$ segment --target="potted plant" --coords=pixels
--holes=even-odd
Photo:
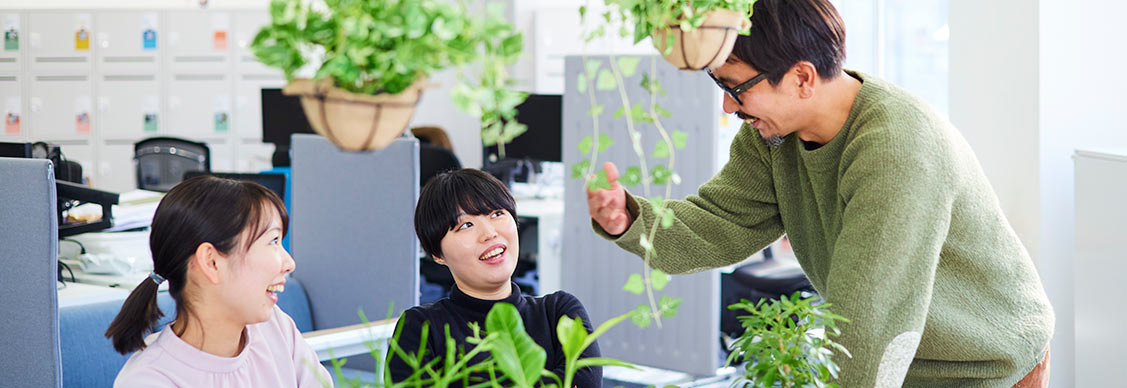
[[[482,72],[476,83],[469,84],[464,73],[452,96],[456,106],[483,120],[483,142],[509,141],[525,129],[513,120],[516,106],[524,100],[526,93],[510,90],[505,65],[515,62],[523,47],[523,38],[500,14],[501,9],[491,4],[484,16],[471,16],[463,3],[453,4],[440,0],[324,0],[302,1],[273,0],[270,5],[271,23],[260,30],[250,47],[261,63],[282,69],[289,83],[284,89],[284,94],[301,96],[302,105],[314,129],[342,149],[357,151],[383,148],[405,130],[430,74],[443,69],[474,64],[481,64]],[[312,79],[294,78],[306,64],[316,65],[316,71]]]
[[[624,24],[633,26],[633,36],[635,43],[652,36],[652,43],[670,63],[681,69],[694,71],[721,66],[731,52],[737,34],[747,34],[750,27],[750,18],[755,0],[604,0],[606,5],[616,6],[618,19]],[[604,12],[604,18],[609,22],[612,18],[612,10]],[[586,12],[586,8],[580,8],[581,15]]]

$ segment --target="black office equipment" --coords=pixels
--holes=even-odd
[[[540,162],[562,162],[562,95],[530,95],[525,102],[517,106],[518,112],[514,119],[528,127],[525,133],[517,137],[510,143],[504,144],[505,158],[501,159],[496,145],[483,148],[483,170],[490,172],[507,184],[517,181],[526,181],[530,172],[540,172]]]
[[[296,96],[285,96],[280,89],[274,88],[261,88],[262,142],[275,144],[275,151],[272,159],[274,167],[290,167],[291,135],[297,133],[315,133],[308,120],[300,103],[300,98]]]
[[[205,143],[195,142],[183,139],[167,137],[155,137],[142,140],[136,143],[134,160],[136,167],[138,189],[166,192],[183,180],[184,174],[190,171],[210,171],[210,149]]]
[[[59,180],[77,183],[82,183],[82,166],[76,162],[67,160],[58,145],[41,142],[21,143],[0,142],[0,157],[30,158],[43,159],[47,159],[52,161],[56,179]]]
[[[94,189],[74,183],[56,180],[56,191],[59,229],[57,235],[61,238],[83,233],[100,231],[112,227],[112,205],[117,204],[119,200],[119,194]],[[68,218],[66,214],[69,210],[86,203],[94,203],[100,205],[102,210],[102,215],[99,220],[87,222],[78,221],[74,222],[67,222]]]
[[[32,158],[32,143],[22,143],[0,142],[0,157],[25,158]]]
[[[284,199],[286,183],[285,175],[281,173],[222,173],[214,172],[192,171],[184,174],[183,179],[188,179],[200,175],[210,175],[222,178],[243,181],[251,181],[262,185],[274,192],[280,198]]]

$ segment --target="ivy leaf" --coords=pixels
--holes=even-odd
[[[620,177],[619,182],[625,185],[630,186],[635,186],[641,183],[642,176],[640,167],[636,166],[631,166],[626,169],[624,174]]]
[[[590,59],[586,61],[585,66],[586,73],[588,77],[595,77],[597,70],[601,67],[602,61],[598,59]]]
[[[659,309],[664,317],[671,318],[676,316],[678,307],[682,303],[683,299],[679,298],[673,298],[663,294],[658,303]]]
[[[581,139],[577,146],[578,150],[584,155],[588,155],[590,152],[593,145],[593,136],[587,135]]]
[[[613,140],[608,134],[602,133],[600,135],[597,148],[599,153],[605,152],[608,148],[614,144]]]
[[[584,5],[585,6],[580,6],[579,11],[579,12],[581,19],[582,20],[585,16],[587,9],[588,8]]]
[[[579,162],[572,165],[572,179],[581,179],[586,175],[587,171],[590,166],[590,160],[583,160]]]
[[[648,327],[651,323],[650,306],[642,304],[644,305],[639,305],[633,310],[633,314],[631,316],[632,321],[640,328],[644,328]]]
[[[596,173],[596,177],[590,183],[588,187],[588,191],[594,191],[598,189],[603,189],[610,190],[611,187],[607,178],[605,170],[600,170]]]
[[[658,210],[664,208],[664,199],[659,196],[649,197],[648,200],[656,215],[661,216],[657,214]]]
[[[489,312],[486,318],[486,331],[491,334],[499,334],[496,345],[490,350],[497,363],[498,368],[510,379],[519,386],[532,386],[539,380],[540,372],[545,367],[546,353],[526,332],[519,312],[513,305],[506,303],[497,303]]]
[[[651,273],[651,279],[652,285],[654,290],[659,291],[663,290],[668,284],[671,279],[669,275],[658,269],[653,269]]]
[[[622,75],[627,78],[632,76],[636,73],[637,67],[640,62],[641,58],[634,56],[626,56],[618,58],[618,64],[620,68]]]
[[[682,149],[686,146],[688,138],[688,133],[678,130],[674,130],[672,133],[672,138],[674,145],[675,149]]]
[[[604,110],[604,106],[602,105],[597,105],[593,107],[588,111],[588,115],[589,115],[596,118],[601,115]]]
[[[662,215],[661,223],[662,229],[668,229],[673,226],[674,220],[674,213],[672,209],[667,208]]]
[[[669,149],[664,140],[658,140],[655,145],[654,149],[651,156],[654,158],[669,158]]]
[[[668,117],[672,117],[672,113],[660,106],[655,104],[654,107],[655,112],[660,116],[670,118]]]
[[[586,73],[579,73],[577,79],[577,91],[580,93],[586,93],[587,85],[587,77]]]
[[[615,119],[620,119],[625,113],[626,112],[625,107],[620,107],[619,109],[614,112],[613,117]]]
[[[596,86],[597,90],[607,91],[616,89],[617,83],[612,72],[607,69],[603,69],[599,71],[598,77],[596,82]]]
[[[641,295],[644,291],[644,284],[642,276],[638,274],[631,274],[628,278],[627,283],[623,286],[623,290],[637,295]]]
[[[663,165],[659,165],[655,166],[653,170],[651,170],[651,177],[654,183],[660,185],[666,184],[672,176],[672,171]]]

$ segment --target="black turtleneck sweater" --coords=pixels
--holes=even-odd
[[[458,347],[463,347],[467,353],[474,346],[466,342],[466,338],[474,336],[468,323],[476,322],[484,333],[486,315],[496,302],[511,303],[520,313],[526,331],[537,344],[545,349],[547,356],[545,368],[558,376],[562,381],[565,369],[565,356],[556,335],[556,326],[562,316],[581,319],[588,332],[592,332],[592,325],[585,309],[576,297],[564,291],[560,291],[541,297],[522,295],[519,287],[512,282],[512,294],[503,300],[483,300],[471,297],[460,291],[456,286],[452,288],[450,296],[426,305],[414,307],[404,312],[398,322],[397,330],[402,329],[398,342],[399,346],[409,354],[415,353],[419,347],[423,322],[430,322],[424,363],[446,354],[444,326],[449,325],[451,335]],[[578,369],[573,379],[573,385],[580,388],[601,387],[602,373],[600,366]],[[394,382],[403,381],[413,373],[412,368],[393,354],[389,354],[389,370]],[[585,350],[579,358],[600,357],[597,341]],[[471,375],[470,384],[488,379],[488,372]],[[481,353],[470,361],[469,365],[483,361],[489,354]],[[546,383],[556,381],[549,379],[541,382]]]

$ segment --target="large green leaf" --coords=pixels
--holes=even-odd
[[[660,291],[664,289],[671,279],[669,275],[662,271],[658,269],[653,269],[651,272],[651,277],[652,285],[655,291]]]
[[[590,153],[593,146],[593,138],[591,135],[587,135],[581,139],[581,140],[577,145],[578,150],[584,155],[586,155]]]
[[[631,274],[628,278],[627,283],[623,286],[623,290],[638,295],[642,294],[644,291],[644,282],[642,276],[639,274]]]
[[[546,353],[525,331],[520,314],[513,305],[506,303],[496,303],[486,317],[486,331],[491,334],[499,333],[498,341],[491,350],[499,369],[516,385],[524,387],[532,387],[539,379],[540,373],[544,368],[546,360]]]
[[[603,69],[599,71],[598,77],[596,83],[596,89],[604,91],[614,90],[617,85],[616,79],[611,71],[607,69]]]
[[[582,325],[582,320],[572,318],[565,315],[561,317],[557,325],[557,335],[566,358],[569,358],[580,353],[588,335],[586,328]]]
[[[640,57],[632,56],[624,56],[618,58],[618,65],[623,77],[632,77],[636,73],[638,65],[641,59]]]
[[[621,177],[620,176],[619,182],[625,185],[629,186],[633,186],[637,185],[641,183],[642,176],[640,167],[636,166],[629,166]]]

